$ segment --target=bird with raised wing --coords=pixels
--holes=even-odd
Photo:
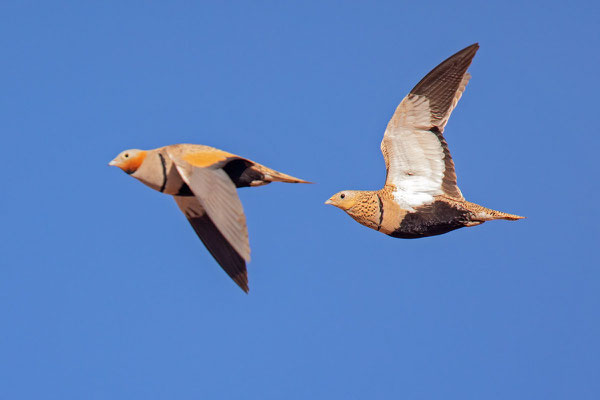
[[[311,183],[274,170],[250,160],[209,146],[189,144],[175,144],[151,150],[142,150],[134,149],[121,152],[109,165],[118,167],[125,172],[153,189],[172,196],[205,246],[227,274],[247,293],[249,289],[246,264],[250,259],[250,249],[245,215],[236,188],[266,185],[271,182]]]
[[[443,234],[459,228],[479,225],[486,221],[499,219],[517,220],[525,217],[497,211],[466,201],[458,187],[454,164],[443,134],[446,123],[462,95],[470,78],[467,70],[480,45],[476,43],[451,56],[436,67],[423,78],[400,103],[387,126],[381,146],[387,170],[386,182],[382,189],[375,191],[346,190],[337,193],[325,202],[343,210],[359,223],[396,238],[417,238]]]

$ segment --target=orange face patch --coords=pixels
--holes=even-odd
[[[140,151],[134,156],[130,156],[126,159],[123,154],[123,161],[117,166],[127,173],[131,174],[135,172],[140,166],[143,162],[146,157],[147,153],[146,151]]]
[[[235,155],[219,150],[210,150],[212,151],[190,153],[183,156],[183,160],[194,166],[199,167],[207,167],[218,163],[227,159],[231,157],[236,157]]]

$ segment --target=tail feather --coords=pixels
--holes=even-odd
[[[293,177],[293,176],[285,174],[269,168],[262,165],[255,165],[254,168],[258,169],[264,176],[264,181],[269,182],[276,182],[299,183],[308,183],[306,184],[314,183],[308,181]]]
[[[465,202],[466,208],[470,210],[474,215],[476,220],[487,221],[500,219],[514,221],[526,218],[522,216],[507,213],[487,208],[477,204],[468,202]]]

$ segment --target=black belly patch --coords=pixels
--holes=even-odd
[[[191,190],[189,186],[185,183],[183,183],[178,192],[176,195],[179,196],[194,196],[194,194]]]
[[[389,235],[397,238],[418,238],[443,234],[456,229],[464,227],[470,220],[470,212],[451,205],[443,201],[435,201],[434,203],[418,208],[416,212],[410,213],[405,216],[397,230]]]
[[[236,186],[238,188],[251,186],[251,182],[260,181],[264,180],[264,175],[260,172],[252,168],[253,164],[247,160],[241,159],[235,159],[230,161],[222,167]]]

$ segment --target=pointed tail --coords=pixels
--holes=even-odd
[[[474,203],[466,202],[467,207],[474,215],[476,220],[487,221],[500,219],[514,221],[526,218],[522,216],[511,214],[487,208]]]
[[[277,171],[259,164],[255,164],[254,167],[261,172],[264,176],[264,181],[269,182],[277,182],[298,183],[305,183],[309,184],[314,183],[294,177]]]
[[[514,221],[526,218],[527,217],[507,213],[499,211],[494,210],[490,210],[491,212],[491,219],[500,219]]]

